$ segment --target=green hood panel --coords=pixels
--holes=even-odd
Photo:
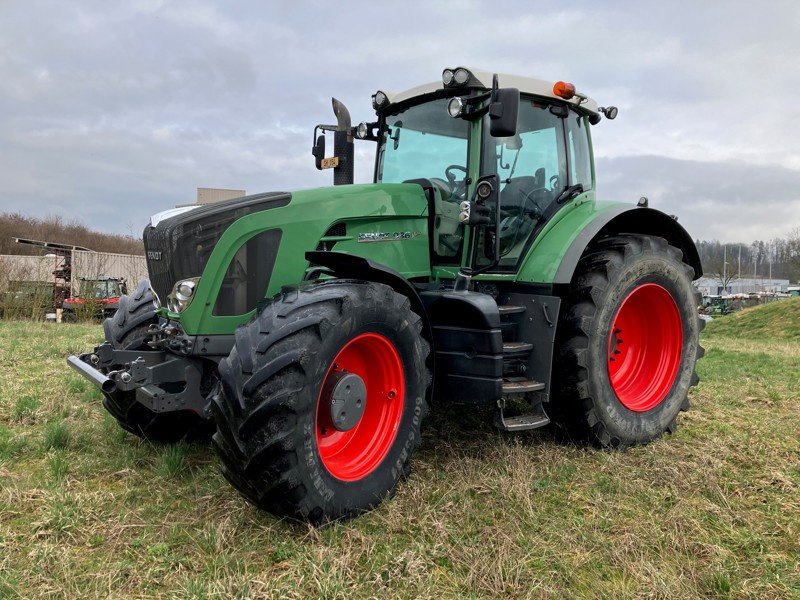
[[[255,312],[234,316],[213,316],[213,308],[228,267],[237,251],[252,237],[265,230],[282,229],[281,241],[265,297],[270,297],[279,292],[282,286],[297,284],[302,280],[309,265],[305,258],[305,252],[315,250],[326,233],[333,224],[343,223],[347,234],[325,237],[335,250],[364,256],[394,269],[407,277],[425,277],[430,275],[430,258],[428,242],[428,201],[421,187],[415,184],[364,184],[302,190],[291,194],[291,201],[283,206],[249,214],[237,220],[227,228],[217,243],[207,262],[191,304],[179,317],[187,334],[230,334],[239,325],[249,320]]]

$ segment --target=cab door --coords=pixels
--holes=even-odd
[[[563,206],[556,202],[566,188],[577,183],[582,183],[585,192],[594,187],[586,119],[565,105],[552,103],[545,100],[522,96],[519,109],[517,133],[512,137],[496,138],[490,135],[488,125],[485,129],[482,174],[497,174],[500,182],[501,219],[499,228],[500,254],[498,265],[491,271],[512,272],[516,270],[535,236],[543,226]],[[491,229],[486,229],[479,235],[474,248],[475,263],[477,267],[491,263]]]

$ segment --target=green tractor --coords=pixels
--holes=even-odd
[[[648,207],[644,198],[637,205],[597,202],[590,127],[617,115],[614,107],[602,108],[572,85],[461,68],[443,70],[442,79],[398,94],[378,90],[372,97],[376,120],[352,126],[347,108],[333,99],[337,124],[316,126],[312,152],[318,169],[332,168],[335,187],[259,194],[205,206],[172,210],[152,217],[143,234],[150,280],[120,300],[118,312],[104,323],[106,341],[91,352],[67,360],[104,392],[104,405],[127,431],[165,443],[212,434],[225,476],[238,491],[262,510],[319,523],[354,515],[381,503],[407,471],[432,401],[495,407],[497,426],[511,432],[553,425],[571,438],[615,449],[648,442],[675,428],[677,413],[688,408],[688,389],[698,381],[694,366],[700,355],[698,301],[691,282],[702,274],[697,249],[676,218]],[[353,185],[354,140],[377,144],[373,184]],[[326,158],[325,134],[332,134],[334,152]]]

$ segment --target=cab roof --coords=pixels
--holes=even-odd
[[[498,73],[498,84],[500,88],[509,87],[518,89],[523,94],[529,94],[565,102],[593,114],[598,114],[598,105],[596,101],[578,92],[586,98],[582,99],[576,96],[569,100],[565,100],[553,93],[553,87],[556,82],[529,77],[508,74]],[[477,88],[492,89],[493,72],[468,67],[454,67],[453,71],[462,68],[466,69],[470,74],[470,80],[464,86],[445,86],[442,80],[414,87],[398,93],[384,91],[389,101],[389,105],[400,103],[416,97],[447,89],[473,89]]]

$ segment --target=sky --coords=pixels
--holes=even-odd
[[[237,188],[252,193],[331,185],[331,171],[317,172],[310,151],[314,124],[333,121],[330,99],[334,95],[348,106],[354,122],[374,118],[369,98],[376,89],[401,90],[439,79],[443,68],[461,65],[572,83],[603,105],[619,106],[619,117],[593,128],[598,199],[633,202],[646,195],[651,206],[677,216],[693,237],[731,242],[780,237],[800,225],[800,5],[797,1],[613,2],[566,2],[439,0],[400,3],[161,0],[80,1],[0,0],[0,210],[40,216],[55,214],[78,219],[96,229],[139,236],[150,214],[195,200],[197,187]],[[357,145],[356,181],[371,181],[375,145],[365,141]]]

